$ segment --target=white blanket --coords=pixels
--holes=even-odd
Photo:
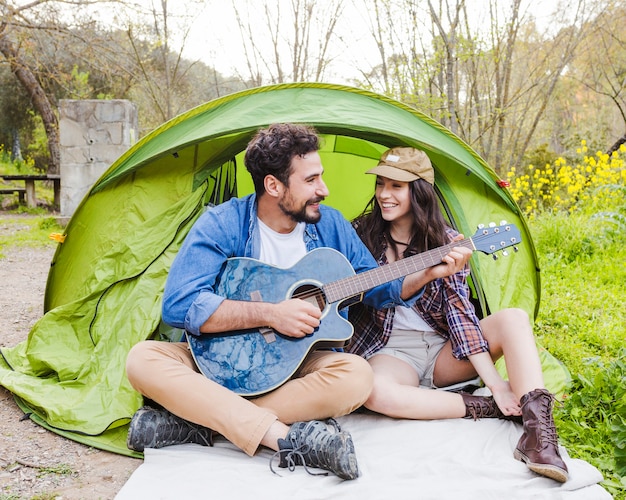
[[[522,432],[521,424],[495,419],[474,420],[462,419],[427,421],[396,420],[375,415],[357,413],[338,419],[343,428],[353,435],[361,476],[353,481],[343,481],[331,474],[324,476],[310,476],[301,466],[292,472],[274,466],[281,476],[271,473],[269,464],[272,453],[265,448],[250,458],[222,438],[211,448],[193,444],[146,450],[144,462],[133,474],[117,495],[116,500],[159,499],[292,499],[302,500],[331,498],[351,500],[388,499],[399,500],[456,499],[497,500],[529,499],[597,500],[612,499],[611,495],[598,484],[603,478],[598,470],[585,461],[570,458],[565,449],[561,450],[569,469],[570,477],[567,483],[561,484],[533,473],[522,463],[513,459],[513,451]]]

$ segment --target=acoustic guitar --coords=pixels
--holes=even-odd
[[[493,254],[508,247],[514,247],[522,241],[519,231],[512,223],[498,226],[480,227],[472,237],[455,242],[357,274],[347,259],[339,252],[330,248],[317,248],[306,254],[297,264],[287,269],[275,267],[251,258],[228,258],[217,289],[218,294],[232,300],[247,301],[262,301],[276,303],[292,298],[298,298],[309,301],[322,311],[321,323],[312,334],[302,338],[291,338],[269,328],[260,328],[216,334],[186,335],[194,359],[201,373],[210,379],[242,396],[250,397],[259,396],[275,389],[291,378],[310,352],[317,349],[343,347],[353,334],[353,327],[338,311],[344,307],[360,300],[364,292],[382,284],[441,263],[444,256],[454,247],[464,247],[487,254]]]

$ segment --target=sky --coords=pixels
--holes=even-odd
[[[193,59],[198,59],[214,67],[223,74],[232,74],[238,69],[245,65],[246,59],[242,44],[242,37],[240,29],[237,23],[231,1],[227,0],[219,0],[212,2],[207,2],[206,8],[201,11],[192,25],[189,38],[183,52],[187,56]],[[350,29],[350,33],[342,32],[343,37],[356,42],[351,43],[349,47],[345,46],[338,51],[340,55],[334,64],[336,71],[345,74],[356,74],[354,60],[365,58],[375,50],[375,46],[368,36],[365,26],[366,21],[362,13],[351,0],[346,0],[345,5],[344,22],[339,24],[346,29]],[[289,9],[289,0],[276,0],[283,12]],[[266,22],[260,18],[257,28],[262,32]],[[361,3],[367,3],[366,0],[357,0]],[[240,9],[243,2],[237,2]],[[319,4],[325,0],[315,0]],[[267,49],[271,50],[269,43]]]
[[[191,25],[191,31],[183,52],[189,58],[201,60],[226,75],[234,73],[237,68],[241,69],[246,60],[242,47],[241,33],[236,20],[231,0],[210,0],[203,2],[204,7],[193,12],[191,8],[186,12],[195,18]],[[368,30],[368,14],[366,10],[371,3],[366,0],[344,0],[344,13],[337,27],[342,38],[351,42],[337,48],[331,75],[358,76],[357,66],[362,68],[377,64],[377,49]],[[557,3],[552,0],[523,0],[522,11],[527,8],[527,13],[535,17],[539,26],[547,26],[550,21],[550,15]],[[484,22],[488,0],[466,0],[470,11],[475,13],[477,23]],[[275,0],[275,4],[279,4],[283,12],[288,12],[291,0]],[[236,0],[238,8],[245,10],[246,1]],[[256,24],[263,29],[265,21],[261,17]],[[317,5],[323,5],[328,0],[316,0]],[[499,0],[499,6],[505,5],[509,2]],[[253,0],[259,5],[260,0]],[[143,0],[148,3],[154,0]],[[184,23],[190,23],[188,18]]]

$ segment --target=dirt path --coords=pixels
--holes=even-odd
[[[48,431],[28,420],[21,420],[24,414],[15,403],[11,393],[0,387],[0,499],[29,499],[33,497],[62,500],[95,499],[113,499],[132,473],[143,461],[91,448],[67,439]],[[54,252],[54,246],[42,248],[13,248],[4,251],[5,257],[0,259],[0,347],[11,347],[26,339],[31,327],[43,314],[43,296],[50,262]],[[0,227],[0,236],[6,236],[7,228]],[[19,230],[19,224],[14,228],[10,230]]]

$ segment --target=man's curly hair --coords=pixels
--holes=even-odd
[[[280,124],[272,124],[268,128],[259,130],[249,143],[247,147],[244,159],[245,165],[252,177],[257,195],[264,194],[264,180],[267,175],[272,175],[287,187],[291,169],[291,160],[296,156],[303,156],[308,153],[319,150],[320,142],[317,132],[313,127],[307,125],[282,123]]]

